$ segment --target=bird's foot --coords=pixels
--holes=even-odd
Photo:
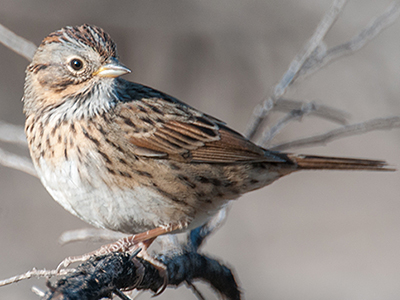
[[[114,252],[123,252],[134,253],[141,249],[137,256],[138,256],[152,264],[158,271],[160,275],[164,280],[163,286],[157,291],[155,295],[161,294],[167,286],[168,282],[168,276],[166,266],[148,254],[147,249],[158,236],[181,228],[178,225],[176,226],[160,227],[141,233],[123,238],[113,243],[105,245],[94,251],[78,256],[73,256],[65,258],[57,267],[57,271],[63,268],[66,268],[73,263],[86,261],[93,257],[108,254]]]

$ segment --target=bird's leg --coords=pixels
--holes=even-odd
[[[87,261],[93,256],[98,256],[115,252],[133,252],[139,248],[142,249],[139,255],[150,262],[160,271],[160,265],[162,265],[165,274],[165,267],[159,262],[155,263],[155,260],[151,258],[149,254],[147,253],[147,249],[156,238],[157,236],[171,232],[182,228],[181,224],[177,225],[172,225],[163,227],[159,227],[149,230],[145,232],[122,238],[115,242],[105,245],[94,251],[78,256],[67,257],[58,265],[57,270],[68,267],[71,263]]]

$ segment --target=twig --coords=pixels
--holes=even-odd
[[[39,287],[34,286],[33,285],[31,289],[33,293],[34,293],[41,298],[43,298],[45,296],[45,292],[38,288]]]
[[[315,109],[308,114],[310,115],[318,117],[343,125],[347,124],[350,118],[350,114],[342,110],[337,109],[332,107],[321,104],[319,104],[314,101],[311,102]],[[298,110],[302,108],[307,103],[303,101],[299,101],[295,100],[281,98],[274,106],[272,110],[277,111],[289,112],[293,110]]]
[[[186,283],[185,281],[187,287],[194,293],[198,300],[206,300],[206,299],[202,294],[192,282],[188,280],[186,280]]]
[[[76,271],[75,269],[63,269],[59,271],[53,270],[38,270],[34,268],[33,269],[23,274],[15,276],[9,278],[4,280],[0,280],[0,287],[11,284],[34,277],[44,277],[49,278],[55,276],[64,276],[68,274],[70,274]]]
[[[31,61],[33,56],[36,49],[37,48],[35,44],[17,35],[2,25],[0,23],[0,43],[1,43],[12,50],[25,58],[29,61]]]
[[[265,147],[266,147],[271,140],[285,127],[292,121],[301,119],[302,117],[311,113],[316,110],[316,106],[312,103],[308,103],[303,105],[303,107],[299,109],[295,109],[291,111],[287,114],[281,119],[270,129],[267,128],[263,133],[260,140],[257,144],[259,144]]]
[[[187,247],[193,251],[198,251],[205,239],[222,226],[226,219],[229,206],[227,205],[220,210],[217,215],[216,215],[208,222],[202,226],[199,227],[192,230],[189,234]]]
[[[0,165],[1,165],[15,169],[22,171],[30,175],[37,177],[37,174],[31,160],[25,157],[14,154],[6,151],[0,148]]]
[[[1,121],[0,122],[0,141],[11,143],[20,144],[26,146],[27,146],[27,142],[23,127],[21,126],[11,124]]]
[[[335,0],[330,8],[324,16],[318,26],[311,38],[307,43],[304,48],[300,51],[296,57],[291,63],[288,69],[274,90],[273,97],[274,101],[277,101],[285,92],[288,87],[293,84],[297,77],[304,64],[307,60],[315,51],[321,44],[326,35],[336,21],[339,15],[342,11],[344,7],[348,0]]]
[[[298,77],[299,72],[307,60],[321,44],[323,39],[335,22],[342,11],[347,1],[345,0],[335,0],[330,8],[324,16],[314,33],[303,49],[299,52],[294,60],[290,64],[288,69],[279,82],[275,87],[273,91],[273,95],[263,102],[267,102],[260,105],[257,105],[253,112],[253,114],[248,124],[245,135],[250,139],[252,139],[258,131],[262,123],[270,111],[269,107],[273,106],[284,94],[289,86],[293,84]]]
[[[343,56],[351,54],[359,50],[386,28],[393,24],[400,14],[400,2],[393,2],[385,11],[384,13],[374,19],[362,30],[350,40],[344,43],[324,51],[324,53],[319,53],[311,56],[300,71],[298,75],[303,77],[308,76],[317,71],[329,63]]]
[[[282,150],[298,148],[305,147],[309,147],[319,145],[324,145],[334,140],[354,135],[358,135],[364,133],[377,130],[386,130],[395,128],[400,127],[400,116],[394,116],[396,117],[379,118],[360,123],[345,126],[335,129],[323,134],[291,141],[286,143],[279,144],[269,148],[272,150],[277,150],[282,151]]]
[[[63,245],[74,242],[88,240],[96,242],[101,241],[114,241],[127,236],[125,234],[104,229],[90,228],[84,228],[82,229],[66,231],[59,237],[59,244]]]

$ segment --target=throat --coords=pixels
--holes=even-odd
[[[59,93],[50,91],[43,93],[38,93],[35,97],[28,99],[24,97],[25,106],[31,108],[25,110],[26,116],[33,115],[37,118],[41,118],[46,124],[51,123],[58,124],[63,122],[67,122],[84,119],[91,119],[111,110],[117,102],[117,99],[114,82],[110,80],[101,80],[94,82],[87,82],[77,85],[72,85]]]

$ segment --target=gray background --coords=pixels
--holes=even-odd
[[[214,0],[54,1],[0,0],[0,23],[37,44],[49,33],[64,26],[91,23],[105,28],[117,42],[122,61],[133,70],[127,79],[153,86],[225,121],[234,128],[242,132],[253,108],[279,80],[292,58],[310,36],[331,1],[290,0],[219,0]],[[249,194],[235,202],[225,225],[207,243],[205,250],[234,268],[245,299],[398,299],[400,295],[400,173],[336,172],[304,172],[289,176],[264,189]],[[65,230],[81,228],[87,225],[69,214],[51,199],[38,180],[20,172],[0,166],[0,279],[18,274],[34,267],[52,269],[66,256],[84,253],[99,246],[87,242],[60,247],[57,241],[58,236]],[[335,63],[295,86],[288,95],[295,99],[314,100],[351,112],[353,122],[391,115],[400,115],[400,46],[399,21],[358,53]],[[326,146],[304,149],[296,152],[384,159],[399,167],[400,130],[393,130],[344,139]],[[0,119],[16,124],[24,124],[21,99],[23,91],[24,71],[27,61],[0,45]],[[335,45],[351,37],[374,16],[382,12],[391,1],[358,0],[350,2],[327,39],[329,45]],[[307,118],[301,123],[295,123],[279,135],[277,142],[334,128],[332,124],[313,118]],[[38,299],[29,291],[32,284],[43,287],[43,280],[32,280],[0,289],[0,299]],[[160,299],[196,299],[186,287],[176,290],[168,289]],[[206,287],[201,287],[210,299],[214,298]],[[10,150],[16,150],[6,145],[0,145]],[[140,299],[150,298],[148,293]]]

